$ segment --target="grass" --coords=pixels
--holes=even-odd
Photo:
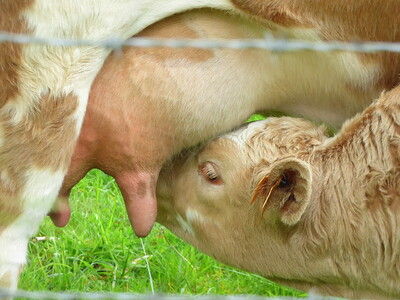
[[[304,296],[305,294],[275,284],[259,276],[222,265],[179,239],[166,229],[157,224],[148,238],[142,240],[134,236],[127,218],[122,198],[114,180],[97,170],[93,170],[73,190],[71,203],[72,213],[70,222],[66,228],[56,228],[47,217],[37,235],[29,244],[28,264],[21,275],[20,288],[25,290],[48,291],[115,292],[151,293],[153,289],[156,293],[171,294],[252,294],[268,296]]]

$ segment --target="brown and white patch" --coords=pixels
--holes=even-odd
[[[146,37],[180,39],[194,39],[200,37],[198,33],[189,26],[189,24],[185,24],[184,18],[180,15],[176,15],[169,17],[162,21],[162,27],[158,24],[148,27],[136,36],[142,37],[142,36]],[[213,57],[213,51],[209,49],[181,48],[168,48],[158,47],[156,48],[148,48],[137,51],[145,54],[158,61],[176,61],[183,60],[193,62],[193,63],[206,61]]]
[[[0,176],[0,221],[0,225],[4,226],[14,219],[20,212],[20,203],[10,203],[11,199],[19,197],[27,179],[27,171],[32,168],[45,169],[54,171],[67,169],[69,162],[69,158],[72,154],[76,135],[76,122],[73,116],[78,104],[76,96],[72,94],[56,99],[48,95],[44,95],[41,101],[29,115],[25,116],[21,122],[15,125],[11,116],[0,112],[0,127],[2,127],[4,143],[0,149],[0,165],[2,168]]]
[[[22,57],[22,45],[13,43],[3,42],[5,43],[0,43],[0,106],[1,109],[7,101],[18,95],[19,85],[19,81],[18,72]],[[0,20],[0,31],[18,33],[25,33],[29,32],[26,24],[21,14],[26,9],[33,4],[34,0],[23,0],[19,1],[1,1]]]

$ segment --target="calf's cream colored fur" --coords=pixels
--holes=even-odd
[[[400,298],[400,232],[398,226],[400,218],[400,87],[385,93],[362,113],[347,122],[336,136],[330,138],[326,136],[324,129],[301,119],[283,118],[273,118],[249,124],[233,132],[210,141],[199,151],[188,152],[184,158],[178,158],[161,173],[157,193],[159,208],[158,221],[169,228],[182,238],[218,260],[245,270],[257,273],[280,283],[307,291],[312,290],[320,294],[356,298]]]

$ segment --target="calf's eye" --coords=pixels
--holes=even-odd
[[[198,173],[208,182],[215,185],[220,185],[222,184],[222,180],[218,173],[214,164],[215,163],[209,162],[204,162],[199,164],[198,169]]]

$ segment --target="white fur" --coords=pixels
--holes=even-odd
[[[28,172],[28,180],[23,193],[23,198],[25,201],[22,214],[0,234],[0,278],[7,273],[11,276],[11,284],[10,288],[15,289],[17,285],[17,280],[20,268],[26,261],[27,244],[29,239],[37,230],[41,222],[51,207],[60,187],[60,184],[52,186],[47,183],[50,182],[61,183],[64,176],[64,172],[52,172],[44,170],[37,170],[33,169]],[[3,178],[7,174],[2,174]]]
[[[187,208],[185,212],[186,219],[185,217],[185,219],[179,214],[177,214],[176,218],[182,229],[184,231],[194,237],[196,236],[195,230],[194,229],[193,224],[205,223],[206,222],[206,218],[197,210],[189,208]]]
[[[0,171],[0,179],[2,183],[5,187],[11,187],[13,183],[12,183],[11,179],[7,170],[2,170],[4,171]]]
[[[188,208],[186,211],[186,218],[190,224],[197,223],[204,223],[206,222],[206,218],[197,210]]]
[[[250,123],[245,125],[241,128],[230,133],[225,135],[224,137],[236,143],[241,147],[244,147],[248,142],[250,136],[252,136],[257,129],[265,127],[265,125],[260,122],[252,122]]]
[[[177,220],[183,230],[194,237],[195,236],[195,232],[191,224],[187,220],[183,219],[183,217],[181,215],[177,214]]]

